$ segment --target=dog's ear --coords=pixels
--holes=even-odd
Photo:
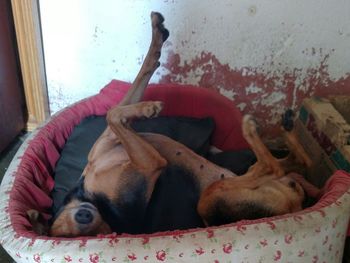
[[[324,189],[320,189],[315,186],[309,182],[301,175],[294,172],[290,172],[292,173],[287,174],[287,176],[293,179],[299,183],[302,187],[304,190],[306,195],[317,200],[321,198],[324,192]]]
[[[28,217],[31,222],[34,221],[38,220],[39,216],[39,212],[37,210],[31,209],[27,211],[27,213]]]
[[[26,212],[29,220],[32,226],[32,230],[39,235],[47,235],[49,229],[48,224],[37,210],[31,209]]]

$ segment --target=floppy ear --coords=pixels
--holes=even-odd
[[[31,209],[26,212],[29,220],[32,225],[32,227],[33,231],[39,235],[47,235],[48,233],[49,228],[47,223],[42,217],[38,211],[33,209]]]
[[[39,216],[39,212],[37,210],[31,209],[27,211],[27,214],[29,218],[30,222],[32,222],[38,220]]]

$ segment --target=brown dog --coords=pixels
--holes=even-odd
[[[139,102],[152,75],[159,65],[159,59],[163,43],[169,35],[163,24],[164,18],[158,13],[151,13],[152,27],[152,41],[148,52],[140,71],[127,94],[120,104],[109,110],[107,117],[108,127],[96,142],[90,152],[87,165],[77,187],[68,195],[64,205],[54,220],[50,230],[52,236],[71,236],[105,234],[113,232],[127,232],[141,222],[159,175],[167,165],[176,165],[190,172],[198,185],[201,196],[198,205],[198,212],[207,225],[213,225],[258,217],[277,215],[301,210],[304,196],[304,191],[298,182],[290,176],[285,175],[286,168],[290,166],[292,155],[282,160],[275,159],[266,148],[257,134],[255,123],[250,116],[246,116],[243,121],[243,134],[257,157],[257,163],[251,167],[245,175],[239,177],[227,170],[213,164],[193,152],[184,146],[169,138],[158,134],[137,134],[128,127],[128,123],[134,119],[143,117],[150,118],[158,115],[162,108],[162,102],[157,101]],[[291,150],[302,163],[308,164],[309,160],[293,135],[290,135]],[[301,178],[295,177],[307,187],[310,186]],[[130,213],[131,209],[137,213]]]

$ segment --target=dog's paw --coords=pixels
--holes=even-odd
[[[107,114],[106,119],[109,124],[127,124],[128,120],[127,112],[124,112],[121,107],[116,106],[108,111]]]
[[[165,19],[164,18],[162,14],[158,12],[154,11],[151,12],[152,26],[156,26],[163,23]]]
[[[288,110],[287,109],[283,115],[282,113],[282,119],[281,124],[285,131],[292,131],[294,127],[294,114],[293,110],[289,109]]]
[[[144,104],[142,108],[142,115],[147,118],[152,118],[158,116],[161,111],[163,108],[163,102],[159,101],[152,101],[148,102],[144,102]]]
[[[165,27],[163,23],[164,22],[164,18],[163,15],[158,12],[151,12],[151,18],[153,31],[155,32],[159,31],[162,37],[162,40],[164,43],[169,36],[169,32]]]
[[[37,210],[31,209],[26,212],[26,213],[30,222],[32,225],[32,229],[36,234],[41,235],[47,235],[49,232],[49,227],[46,220],[43,217]]]
[[[254,116],[250,115],[246,114],[248,115],[244,115],[242,125],[242,130],[244,135],[249,137],[257,133],[257,126],[256,122],[253,117]]]

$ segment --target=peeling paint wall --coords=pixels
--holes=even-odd
[[[151,81],[163,83],[170,82],[193,84],[216,90],[234,101],[243,112],[255,115],[266,135],[274,135],[278,130],[276,125],[282,112],[287,108],[298,108],[303,98],[315,95],[340,94],[350,94],[350,1],[346,0],[333,1],[325,0],[254,0],[239,1],[225,0],[210,0],[206,1],[192,0],[166,0],[162,1],[114,0],[95,1],[91,0],[40,0],[44,44],[51,110],[54,112],[75,101],[95,93],[113,78],[132,81],[137,72],[149,45],[150,37],[149,14],[151,10],[157,10],[164,14],[167,26],[171,34],[165,45],[161,60],[162,65]]]

